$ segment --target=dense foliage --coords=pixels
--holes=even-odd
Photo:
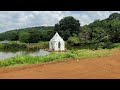
[[[10,44],[4,44],[0,46],[4,46],[0,49],[9,50],[17,50],[26,49],[27,48],[26,44],[21,44],[14,43]]]
[[[60,23],[55,24],[54,30],[58,32],[59,32],[59,34],[64,38],[62,39],[67,40],[69,37],[74,35],[75,34],[79,35],[78,34],[80,29],[80,24],[78,19],[77,21],[74,17],[70,16],[67,16],[69,17],[65,17],[58,22]]]
[[[120,14],[116,13],[111,14],[108,18],[107,18],[103,20],[96,20],[92,23],[88,25],[82,27],[82,31],[80,33],[79,38],[83,39],[80,41],[83,43],[88,43],[88,42],[96,46],[94,47],[96,48],[100,47],[105,48],[112,48],[112,44],[115,43],[120,43]]]
[[[67,41],[69,45],[79,46],[78,45],[80,44],[79,39],[80,38],[76,36],[78,35],[74,35],[74,36],[69,37]]]
[[[23,42],[32,42],[30,43],[41,41],[49,41],[54,34],[55,32],[53,30],[54,27],[52,26],[48,26],[44,27],[46,26],[42,26],[40,27],[34,27],[21,29],[8,31],[6,32],[4,32],[0,34],[0,41],[7,40],[14,41],[15,40],[19,40]],[[27,40],[28,39],[30,40]],[[39,40],[36,40],[37,39]]]
[[[28,43],[28,41],[29,37],[30,37],[28,32],[23,32],[19,34],[19,41],[22,42]]]

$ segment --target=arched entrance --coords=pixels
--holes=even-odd
[[[54,50],[53,43],[51,43],[51,49]]]
[[[61,45],[60,41],[58,44],[58,48],[60,49]]]

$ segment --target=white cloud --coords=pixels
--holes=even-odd
[[[91,22],[91,20],[88,15],[82,15],[80,19],[82,26]]]
[[[0,11],[0,32],[1,32],[14,29],[29,27],[38,26],[42,26],[46,25],[45,26],[49,25],[50,26],[54,26],[54,24],[58,23],[60,19],[61,19],[66,16],[72,16],[79,20],[80,20],[80,22],[82,26],[86,24],[88,24],[92,22],[96,19],[100,19],[101,20],[106,18],[109,17],[110,14],[115,12],[120,13],[120,11]]]

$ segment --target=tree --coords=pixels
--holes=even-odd
[[[17,31],[13,31],[11,34],[11,39],[9,40],[14,40],[12,41],[17,40],[19,39],[19,31],[15,30]]]
[[[39,34],[39,33],[33,30],[34,31],[25,32],[21,32],[19,36],[19,40],[22,42],[27,43],[38,43],[39,39],[40,41]]]
[[[75,46],[80,44],[79,41],[79,36],[78,38],[75,34],[74,36],[69,37],[67,41],[69,45],[70,44],[71,46]]]
[[[100,47],[105,48],[109,48],[110,44],[111,45],[110,41],[110,37],[109,36],[105,31],[104,29],[100,27],[95,27],[97,28],[93,29],[92,34],[91,42],[94,46],[95,50],[96,49]]]
[[[19,36],[19,41],[26,43],[28,43],[28,40],[30,36],[28,32],[21,32]]]
[[[55,27],[51,26],[41,26],[37,27],[33,27],[27,28],[19,29],[8,31],[1,33],[0,34],[0,41],[7,40],[12,40],[10,41],[15,40],[17,40],[15,41],[19,40],[19,34],[22,32],[28,32],[29,34],[29,32],[34,30],[37,34],[39,34],[40,37],[39,38],[40,41],[49,41],[52,37],[54,35],[53,32],[54,34],[53,28]]]
[[[81,26],[81,30],[78,36],[80,41],[80,44],[89,44],[90,43],[91,33],[91,28],[90,28],[86,25],[82,27]]]
[[[120,41],[120,20],[118,19],[114,19],[110,21],[110,30],[108,32],[110,36],[111,42],[115,43],[119,43]]]
[[[91,23],[87,26],[92,29],[96,28],[97,27],[102,27],[102,22],[98,19],[96,20],[92,23]]]
[[[28,43],[38,43],[38,42],[40,39],[39,33],[37,31],[33,30],[28,32],[30,33],[29,34]]]
[[[120,19],[120,14],[118,13],[112,13],[109,17],[109,19]]]
[[[68,17],[65,17],[58,22],[60,23],[55,24],[54,29],[54,31],[58,32],[63,38],[65,40],[66,40],[71,36],[73,36],[73,34],[77,34],[78,35],[80,29],[80,25],[79,20],[76,20],[75,18],[71,16],[66,16]],[[67,33],[66,34],[66,32],[67,32]]]

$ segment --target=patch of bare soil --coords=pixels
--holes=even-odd
[[[24,66],[16,67],[8,67],[0,68],[0,78],[3,79],[120,79],[120,50],[116,50],[113,55],[105,57],[90,58],[82,59],[67,59],[59,61],[55,61],[39,64],[28,65]]]

